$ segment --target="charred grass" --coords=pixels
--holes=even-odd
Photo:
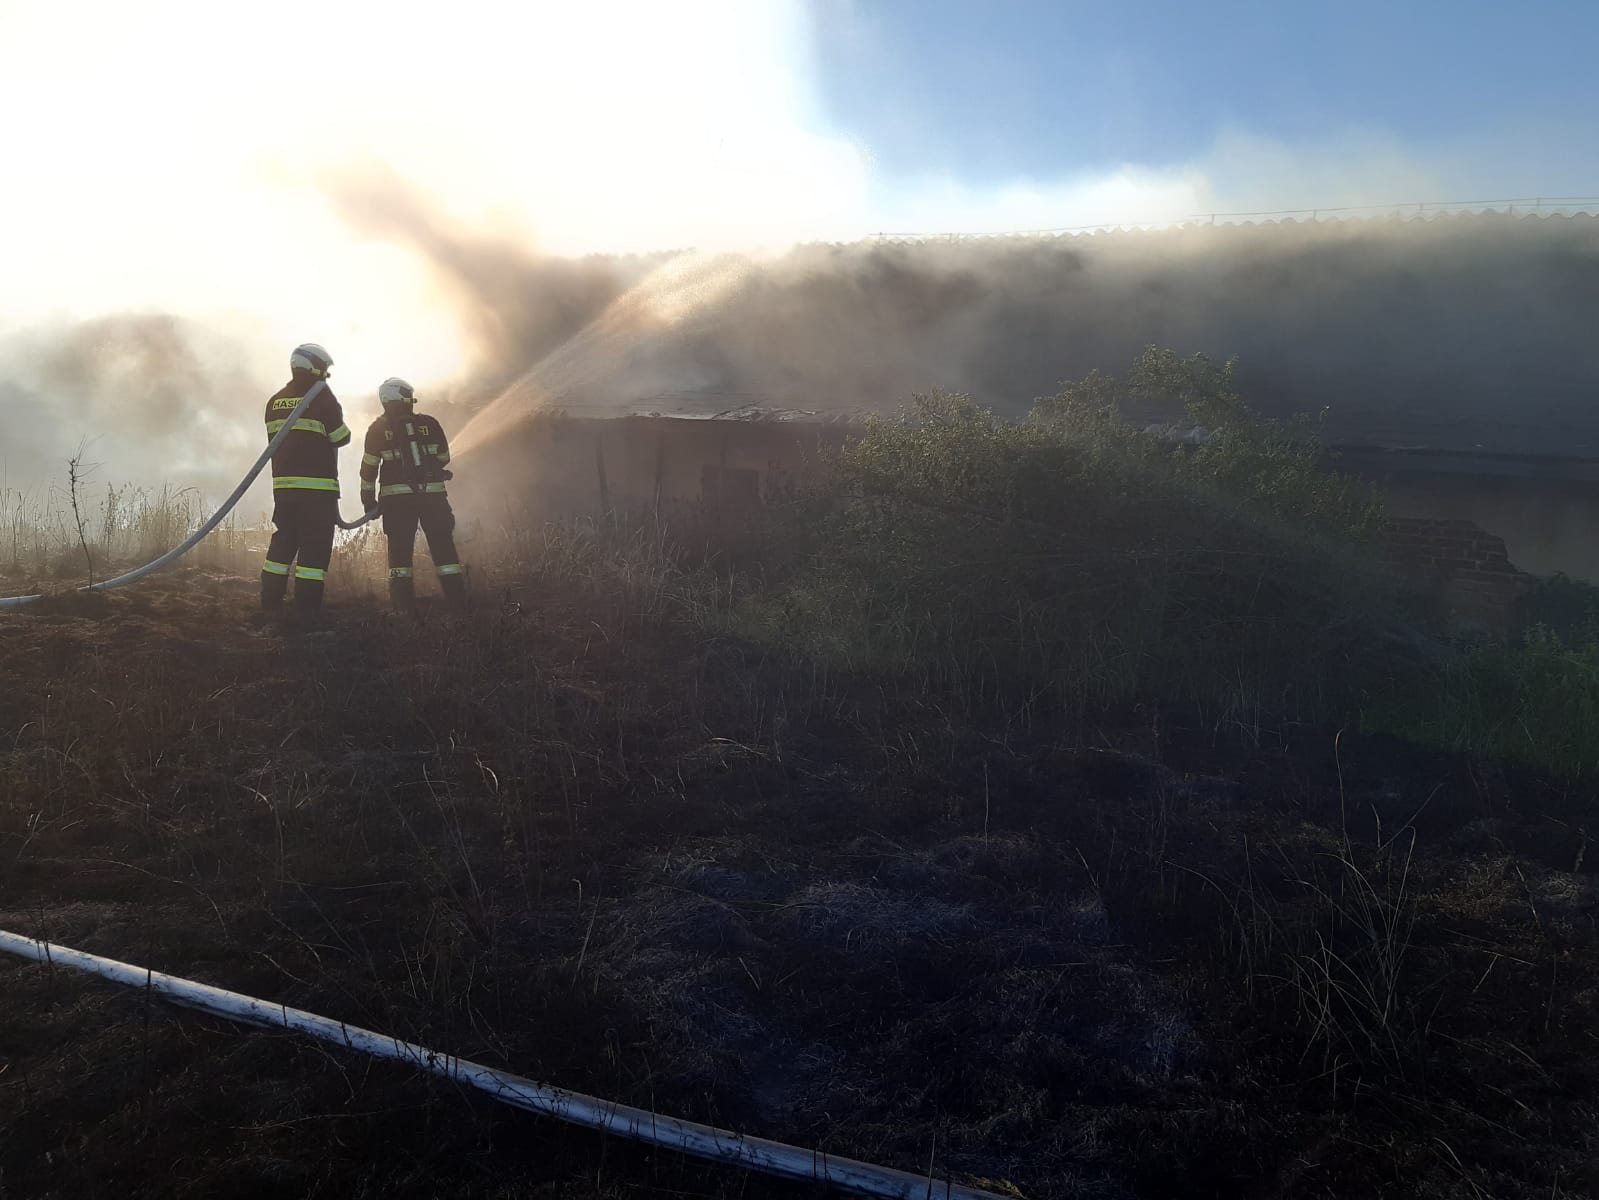
[[[1599,949],[1590,730],[1555,700],[1586,664],[1541,641],[1536,678],[1512,661],[1459,686],[1453,650],[1426,635],[1369,564],[1373,501],[1280,428],[1251,421],[1227,368],[1151,350],[1122,383],[1091,376],[1018,426],[954,397],[933,397],[851,445],[826,489],[793,497],[749,530],[520,524],[504,546],[470,548],[482,571],[471,616],[394,619],[378,599],[370,536],[353,539],[334,562],[335,607],[315,624],[261,623],[247,582],[194,572],[124,593],[58,596],[0,619],[0,926],[308,1009],[584,1092],[914,1171],[931,1169],[1030,1197],[1573,1197],[1599,1194]],[[554,1125],[339,1051],[153,1007],[141,996],[43,966],[0,962],[0,1196],[750,1196],[815,1194]],[[1153,442],[1118,422],[1106,401],[1121,388],[1172,394],[1223,436],[1190,453]],[[1533,745],[1484,735],[1493,679],[1509,674]],[[1372,695],[1387,697],[1389,722],[1490,759],[1357,732]]]
[[[874,677],[822,671],[718,631],[646,556],[548,542],[480,588],[472,616],[403,622],[351,599],[313,629],[258,623],[246,583],[196,574],[94,603],[55,602],[0,621],[0,926],[303,1007],[583,1091],[914,1170],[935,1168],[1030,1196],[1582,1196],[1595,1192],[1599,986],[1590,796],[1547,776],[1308,727],[1274,744],[1132,706],[1045,728]],[[150,1005],[142,996],[57,970],[0,962],[0,1193],[8,1196],[811,1195],[534,1119],[397,1068]]]

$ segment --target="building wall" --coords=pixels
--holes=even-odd
[[[477,452],[459,469],[452,491],[458,508],[491,520],[510,505],[531,506],[557,514],[598,514],[607,510],[670,513],[709,508],[718,516],[730,517],[817,472],[826,453],[842,444],[846,435],[843,427],[818,424],[632,417],[617,419],[550,419],[533,422],[511,438]]]
[[[1538,577],[1559,573],[1599,585],[1599,484],[1557,479],[1485,477],[1460,474],[1393,473],[1379,481],[1391,514],[1397,517],[1468,521],[1504,539],[1509,559],[1518,568]]]
[[[1391,517],[1388,530],[1388,560],[1399,574],[1433,593],[1442,605],[1446,619],[1456,628],[1502,630],[1512,625],[1517,599],[1525,592],[1532,578],[1512,565],[1504,539],[1487,532],[1473,521],[1453,518]]]
[[[630,417],[617,419],[541,419],[490,450],[475,454],[453,489],[460,509],[492,520],[497,513],[556,515],[625,513],[652,518],[683,531],[732,525],[778,492],[824,469],[826,455],[844,442],[849,427],[819,423]],[[1503,629],[1531,577],[1561,573],[1599,585],[1599,483],[1548,475],[1583,468],[1442,458],[1422,464],[1386,456],[1353,456],[1339,464],[1378,483],[1392,518],[1388,556],[1398,572],[1434,591],[1455,625]],[[1491,475],[1492,468],[1517,474]]]

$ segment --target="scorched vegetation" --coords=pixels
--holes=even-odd
[[[0,926],[329,1014],[581,1091],[1030,1197],[1579,1197],[1599,1190],[1599,953],[1595,925],[1593,747],[1546,698],[1592,670],[1592,652],[1550,626],[1497,647],[1452,647],[1379,569],[1374,498],[1332,472],[1296,429],[1255,420],[1218,365],[1151,353],[1125,379],[1089,378],[1010,424],[957,397],[930,397],[851,444],[826,489],[788,496],[747,528],[656,529],[530,520],[473,542],[475,612],[402,621],[382,611],[372,542],[355,540],[335,559],[330,619],[303,629],[256,621],[251,579],[190,569],[139,591],[58,599],[0,618]],[[737,1196],[814,1194],[584,1134],[294,1039],[179,1014],[61,970],[0,963],[0,1195]],[[1210,435],[1176,446],[1125,426],[1110,405],[1137,388],[1178,398]],[[1511,690],[1526,737],[1488,719],[1491,688]]]

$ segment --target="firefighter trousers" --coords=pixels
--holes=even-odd
[[[455,519],[447,497],[441,494],[387,496],[382,501],[382,522],[387,545],[391,594],[399,607],[407,607],[414,592],[413,562],[415,538],[419,525],[426,538],[442,590],[449,599],[458,601],[464,597],[465,581],[454,540]]]
[[[274,533],[270,541],[262,571],[262,607],[271,609],[280,606],[287,590],[290,574],[295,578],[295,602],[298,607],[320,608],[339,514],[337,492],[284,489],[274,492]]]

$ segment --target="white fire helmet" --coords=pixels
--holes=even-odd
[[[412,385],[399,377],[390,377],[379,386],[379,399],[385,407],[396,405],[414,406],[416,399]]]
[[[333,362],[326,349],[316,343],[307,343],[299,346],[292,352],[290,361],[291,370],[298,369],[309,371],[320,378],[325,378]]]

